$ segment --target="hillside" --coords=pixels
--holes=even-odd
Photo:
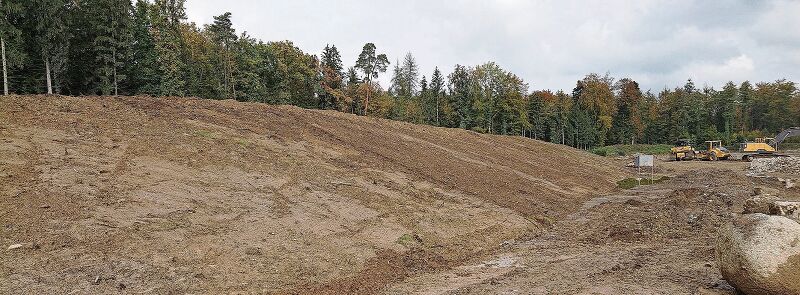
[[[503,242],[535,235],[545,226],[576,211],[582,202],[613,191],[623,173],[610,160],[570,148],[518,137],[480,134],[463,130],[430,127],[327,111],[316,111],[287,106],[178,98],[112,97],[9,96],[0,98],[0,211],[1,245],[23,244],[22,250],[4,252],[0,264],[0,293],[109,293],[115,291],[169,293],[299,293],[382,292],[387,284],[436,270],[451,268],[496,252]]]

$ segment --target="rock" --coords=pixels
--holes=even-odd
[[[800,223],[800,202],[782,201],[776,201],[771,204],[769,210],[769,214],[773,215],[786,217]]]
[[[781,192],[781,190],[775,188],[765,187],[755,187],[751,196],[768,195],[779,195]]]
[[[800,158],[796,157],[780,157],[776,158],[770,158],[756,159],[752,162],[750,164],[748,175],[755,176],[776,172],[790,174],[800,175]]]
[[[254,247],[249,247],[245,249],[245,254],[248,255],[262,255],[262,252],[260,248]]]
[[[725,280],[737,289],[745,294],[752,295],[793,295],[800,294],[800,247],[800,224],[790,219],[780,216],[771,216],[757,213],[737,217],[729,224],[722,228],[717,242],[716,253],[720,270]]]
[[[782,183],[784,183],[785,188],[790,189],[788,188],[793,188],[795,185],[795,183],[793,179],[789,179],[777,178],[778,181]]]
[[[689,214],[687,218],[687,223],[691,225],[695,225],[697,222],[699,218],[698,216],[693,214]]]
[[[8,247],[8,250],[12,250],[22,248],[23,246],[23,244],[13,244]]]
[[[757,196],[763,194],[763,187],[756,187],[753,190],[753,194],[752,192],[751,196]]]
[[[775,196],[762,194],[762,195],[755,196],[745,201],[744,206],[744,214],[751,214],[755,213],[770,214],[770,207],[774,202],[779,200],[779,198]]]

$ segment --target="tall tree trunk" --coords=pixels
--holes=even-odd
[[[228,78],[228,62],[227,55],[223,44],[222,54],[223,64],[223,83],[224,91],[223,95],[226,99],[229,98],[230,91],[229,87]]]
[[[371,91],[371,81],[368,81],[367,84],[368,89],[367,90],[367,96],[365,102],[364,111],[363,113],[365,117],[367,114],[368,107]]]
[[[5,44],[4,40],[1,36],[0,39],[0,46],[2,49],[2,59],[3,75],[4,91],[4,95],[8,95],[9,93],[8,87],[7,70],[6,56],[5,49]],[[0,0],[0,6],[2,6],[2,0]]]
[[[234,68],[232,60],[231,62],[229,56],[229,82],[231,86],[232,95],[232,99],[236,100],[237,96],[236,95],[236,86],[234,76],[234,71],[233,73]]]
[[[231,73],[231,84],[233,95],[232,99],[236,100],[237,99],[236,92],[235,83],[233,83],[233,76]]]
[[[114,50],[112,54],[113,66],[113,79],[114,95],[117,96],[118,94],[118,81],[117,76],[116,57],[116,50]]]
[[[52,83],[50,67],[50,62],[49,57],[45,57],[45,66],[46,76],[47,90],[47,94],[53,94],[52,87]]]
[[[438,126],[442,126],[440,125],[439,110],[439,103],[440,103],[439,99],[439,95],[437,92],[436,99],[436,125]]]
[[[7,70],[7,66],[5,48],[5,44],[4,39],[0,38],[0,46],[2,49],[2,57],[3,77],[4,91],[4,95],[9,95],[8,83]]]

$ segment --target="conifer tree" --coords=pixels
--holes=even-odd
[[[7,0],[0,0],[0,51],[2,60],[3,82],[3,94],[8,95],[10,91],[9,87],[8,76],[9,68],[13,68],[20,64],[22,59],[24,58],[24,54],[19,49],[22,31],[16,26],[14,17],[20,15],[23,8],[21,4]]]
[[[230,11],[218,16],[214,16],[213,24],[209,25],[207,30],[212,37],[212,40],[217,47],[219,64],[222,71],[222,79],[223,83],[221,92],[224,98],[236,98],[236,90],[234,77],[234,72],[235,66],[233,56],[233,50],[232,45],[236,44],[237,37],[231,19],[232,15]]]
[[[96,26],[97,35],[94,41],[97,61],[97,70],[99,78],[99,87],[102,94],[107,95],[112,93],[117,96],[119,92],[119,83],[126,78],[121,69],[123,67],[129,53],[131,42],[131,15],[132,9],[130,0],[98,0],[96,4],[98,9],[102,13],[98,13],[99,21]]]
[[[34,26],[35,46],[38,50],[38,54],[44,66],[44,73],[46,84],[47,94],[54,94],[54,81],[61,72],[66,61],[65,57],[68,41],[66,34],[67,25],[66,20],[67,2],[63,0],[31,0],[28,4],[27,10],[32,13],[33,17]]]
[[[444,79],[438,67],[436,67],[431,78],[430,87],[430,94],[431,98],[434,102],[435,108],[435,120],[434,122],[436,126],[442,126],[441,117],[442,104],[442,100],[445,94],[444,91]]]
[[[373,85],[373,81],[378,78],[380,73],[386,72],[388,65],[390,64],[386,55],[376,53],[376,46],[372,43],[368,43],[364,45],[356,63],[355,68],[359,69],[363,74],[363,80],[367,85],[367,94],[364,103],[364,110],[363,114],[366,115],[368,110],[370,96],[371,96]]]
[[[181,37],[180,29],[181,23],[186,17],[184,5],[185,0],[156,0],[154,4],[153,25],[152,32],[156,51],[158,55],[159,70],[161,74],[159,86],[159,94],[163,96],[182,96],[186,92],[184,88],[186,83],[183,71],[185,64],[181,57],[181,51],[183,48],[183,41]]]
[[[159,95],[160,91],[161,72],[158,63],[159,58],[153,37],[155,30],[153,23],[153,16],[155,12],[154,5],[145,0],[137,0],[133,10],[133,14],[131,28],[132,42],[131,47],[130,66],[126,68],[128,78],[131,90],[138,94]]]

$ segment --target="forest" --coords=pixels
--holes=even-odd
[[[645,90],[631,77],[615,78],[607,74],[590,73],[578,78],[572,90],[533,90],[528,82],[491,61],[478,65],[455,65],[422,74],[412,52],[391,61],[376,44],[366,43],[354,65],[344,65],[339,51],[333,43],[312,53],[305,52],[290,41],[262,41],[234,29],[231,12],[215,16],[213,23],[201,26],[187,21],[184,0],[80,0],[0,0],[0,28],[5,94],[189,96],[210,99],[234,99],[239,101],[294,105],[305,108],[324,109],[443,127],[462,128],[485,133],[523,136],[584,149],[607,145],[672,143],[680,137],[699,142],[706,140],[722,140],[727,145],[772,135],[785,128],[800,125],[800,93],[795,82],[787,80],[760,82],[729,82],[720,89],[698,86],[690,79],[671,89]],[[385,89],[376,81],[383,75],[390,75],[391,83]]]

